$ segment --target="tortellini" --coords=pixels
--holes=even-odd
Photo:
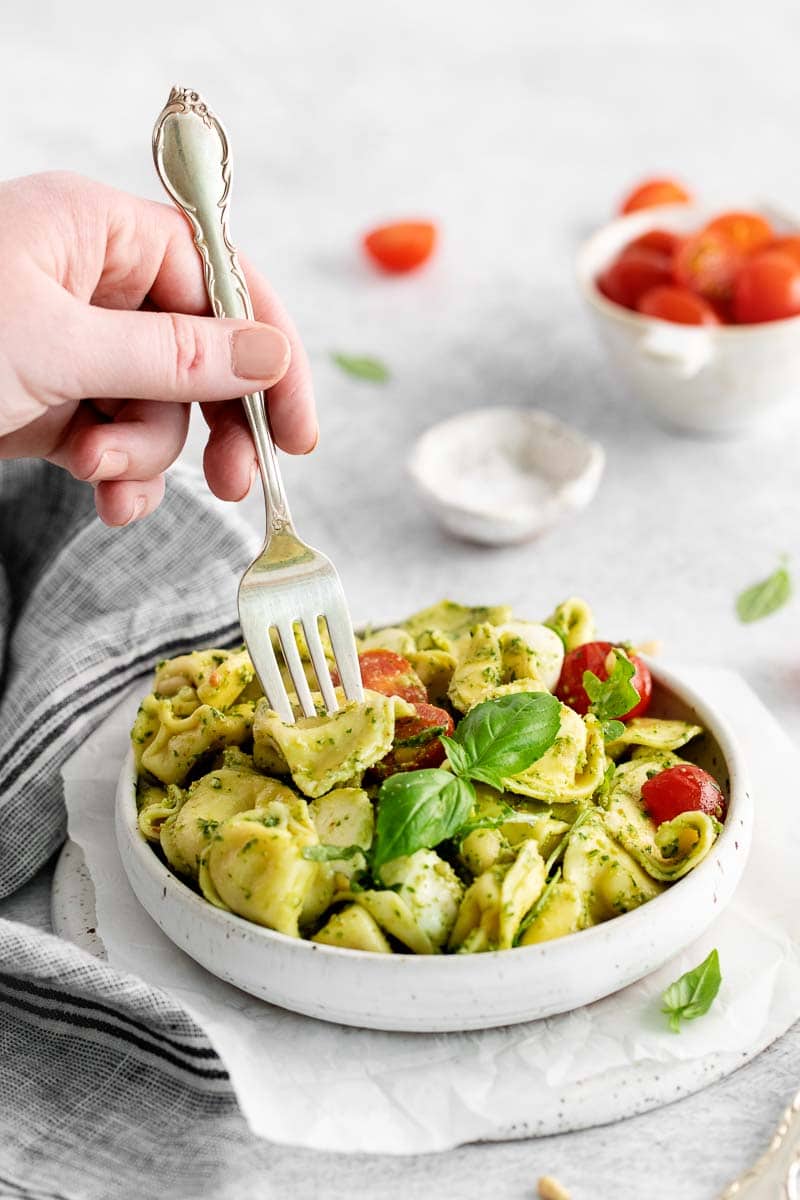
[[[519,619],[508,606],[467,606],[444,600],[394,625],[368,630],[356,640],[360,652],[386,650],[405,659],[426,690],[428,704],[446,710],[415,727],[425,710],[404,698],[367,690],[361,703],[348,702],[337,687],[338,711],[327,715],[301,630],[297,646],[314,696],[317,716],[302,715],[284,662],[281,667],[296,719],[287,724],[269,707],[245,648],[196,650],[159,664],[152,693],[142,701],[132,731],[139,830],[184,882],[214,905],[284,935],[355,952],[435,954],[505,951],[571,935],[649,902],[704,859],[719,833],[719,821],[704,812],[684,812],[657,827],[641,796],[647,779],[684,761],[676,753],[704,732],[694,722],[659,715],[657,691],[652,712],[627,721],[614,740],[606,712],[594,707],[584,715],[561,703],[556,739],[536,761],[515,775],[467,785],[471,811],[456,830],[428,840],[429,812],[379,807],[384,778],[401,769],[450,768],[437,734],[485,702],[521,693],[557,692],[565,654],[596,638],[593,614],[585,601],[573,597],[558,606],[545,623]],[[404,821],[414,831],[409,852],[386,863],[380,846],[407,846]],[[333,659],[326,628],[319,628],[325,655]],[[405,813],[387,833],[386,812]]]

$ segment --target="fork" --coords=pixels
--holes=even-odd
[[[301,540],[294,529],[266,415],[264,392],[255,392],[242,399],[254,441],[265,499],[266,531],[264,548],[242,576],[237,597],[243,637],[267,700],[284,722],[293,723],[295,718],[271,636],[274,629],[303,715],[316,716],[315,704],[297,644],[296,630],[302,630],[327,713],[339,710],[335,688],[319,630],[319,620],[324,618],[341,686],[348,701],[364,699],[354,633],[341,581],[330,559]],[[157,173],[174,203],[189,221],[203,265],[206,287],[214,317],[254,319],[246,281],[228,231],[227,213],[231,184],[231,155],[226,131],[196,91],[174,86],[153,130],[153,154]]]

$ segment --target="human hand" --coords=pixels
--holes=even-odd
[[[186,437],[190,402],[199,402],[210,431],[204,457],[205,474],[213,493],[225,500],[243,499],[256,475],[255,453],[239,396],[268,387],[270,423],[277,445],[293,454],[313,450],[318,434],[308,363],[296,331],[264,278],[243,260],[257,322],[210,318],[201,262],[185,219],[169,206],[137,198],[74,175],[56,173],[26,177],[0,186],[0,458],[42,457],[95,486],[97,513],[109,525],[124,525],[153,511],[164,495],[164,471],[178,457]]]

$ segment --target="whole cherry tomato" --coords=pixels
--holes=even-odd
[[[671,264],[668,256],[651,249],[634,247],[626,249],[600,274],[597,280],[598,289],[607,299],[633,310],[641,295],[652,288],[671,281]]]
[[[646,292],[637,303],[637,310],[645,315],[677,323],[693,325],[712,325],[721,323],[717,313],[703,298],[685,288],[667,285],[654,288]]]
[[[431,222],[400,222],[381,226],[369,232],[364,236],[363,243],[367,253],[386,272],[401,273],[416,269],[426,261],[432,253],[436,242],[436,228]]]
[[[720,233],[731,241],[741,253],[748,254],[758,249],[766,247],[774,238],[774,231],[768,222],[758,214],[744,211],[732,211],[721,214],[708,223],[705,230]]]
[[[673,179],[667,178],[656,178],[646,180],[635,187],[626,197],[620,207],[621,214],[626,214],[646,208],[656,206],[690,202],[692,198],[689,192],[679,183]]]
[[[591,703],[583,685],[584,671],[590,671],[602,681],[607,679],[613,664],[612,655],[615,649],[613,643],[595,640],[566,653],[555,694],[564,703],[583,716],[589,711]],[[639,702],[618,719],[625,721],[644,714],[650,704],[652,693],[652,677],[646,664],[636,655],[628,655],[636,670],[630,681],[639,696]]]
[[[641,790],[643,804],[653,821],[658,825],[674,819],[682,813],[690,811],[705,812],[723,822],[727,807],[726,799],[716,780],[706,771],[693,764],[680,764],[664,770],[645,782]]]
[[[389,696],[399,696],[412,704],[427,702],[427,690],[411,665],[403,656],[388,650],[376,649],[363,652],[358,656],[362,682],[365,688]],[[335,685],[340,684],[338,673],[333,669],[332,676]]]
[[[656,251],[671,258],[683,239],[678,234],[662,229],[652,229],[629,242],[625,249],[640,248]]]
[[[733,241],[721,232],[708,229],[689,237],[676,252],[673,263],[675,282],[713,302],[727,303],[732,296],[736,278],[745,260],[744,256]]]
[[[766,250],[754,254],[744,265],[736,282],[733,305],[736,321],[745,324],[756,323],[787,318],[800,314],[800,264],[789,254],[780,250]]]
[[[399,772],[435,767],[444,761],[445,751],[439,739],[441,734],[448,736],[452,735],[454,728],[453,718],[447,711],[426,703],[415,704],[416,716],[399,718],[395,725],[395,735],[392,749],[373,769],[382,779]]]

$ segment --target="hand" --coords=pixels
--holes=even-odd
[[[307,359],[291,322],[263,277],[243,261],[257,322],[210,318],[201,265],[186,219],[169,206],[143,200],[73,175],[57,173],[24,178],[0,186],[0,457],[43,457],[95,486],[97,512],[108,525],[124,525],[151,512],[164,496],[164,471],[179,455],[187,434],[190,402],[199,402],[210,431],[204,457],[205,474],[213,493],[225,500],[241,500],[256,476],[255,454],[239,396],[268,387],[271,426],[278,446],[293,454],[313,450],[318,434]]]

